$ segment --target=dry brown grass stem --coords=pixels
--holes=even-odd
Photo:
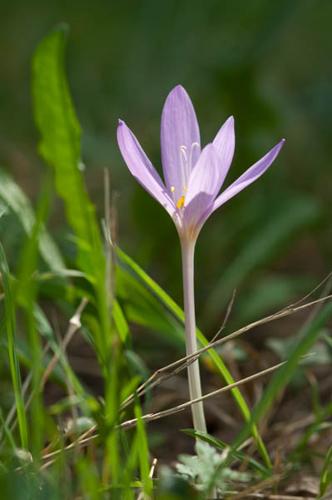
[[[241,335],[259,326],[285,317],[326,301],[332,299],[332,294],[299,306],[289,306],[283,309],[278,312],[251,323],[235,331],[228,335],[210,343],[206,346],[201,348],[194,354],[186,356],[156,371],[123,402],[120,409],[126,409],[137,397],[140,397],[165,380],[185,369],[188,365],[196,360],[204,353],[211,349],[221,345],[240,336]]]
[[[181,412],[200,401],[203,401],[217,396],[222,393],[266,375],[276,370],[287,362],[284,361],[233,383],[206,394],[201,397],[181,404],[162,411],[143,415],[140,419],[147,423]],[[83,446],[87,444],[98,437],[98,433],[90,435],[88,434],[96,430],[96,425],[83,434],[74,442],[61,449],[48,453],[43,456],[43,460],[49,460],[64,451],[70,450],[78,446]],[[118,428],[126,430],[133,427],[137,424],[137,418],[128,420],[119,424]]]
[[[251,323],[239,329],[224,337],[210,343],[206,346],[198,350],[195,354],[184,357],[154,372],[150,378],[146,381],[131,395],[123,402],[120,409],[123,410],[129,406],[137,397],[140,397],[163,381],[173,376],[178,373],[210,349],[214,348],[247,332],[252,330],[258,326],[283,318],[324,302],[332,299],[332,295],[328,295],[302,305],[291,305],[273,314]],[[183,411],[193,404],[216,396],[222,393],[263,376],[276,370],[286,362],[282,362],[245,378],[204,395],[200,398],[180,404],[176,406],[159,412],[147,414],[141,418],[146,422],[148,422],[169,416],[176,413]],[[93,426],[80,436],[72,443],[63,448],[44,454],[43,459],[52,464],[52,459],[63,451],[70,450],[78,446],[85,446],[90,442],[98,437],[96,430],[97,426]],[[119,427],[123,429],[128,429],[136,425],[138,419],[133,419],[120,423]],[[304,301],[300,300],[297,304]]]

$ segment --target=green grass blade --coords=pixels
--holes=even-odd
[[[79,480],[81,484],[81,488],[85,496],[91,500],[101,500],[101,490],[100,479],[98,475],[98,471],[95,463],[88,457],[80,456],[75,465]]]
[[[122,493],[123,500],[132,500],[136,497],[134,488],[132,486],[132,478],[134,478],[136,469],[137,469],[139,449],[138,435],[136,431],[130,445],[130,449],[124,471],[123,476],[124,489]]]
[[[16,353],[16,343],[15,339],[16,331],[15,302],[12,291],[8,266],[5,254],[1,244],[0,245],[0,267],[4,292],[4,310],[5,318],[4,327],[6,331],[8,356],[9,356],[9,363],[12,382],[16,406],[17,417],[19,426],[20,438],[22,448],[27,449],[29,441],[28,436],[28,428],[23,398],[20,369]]]
[[[138,455],[140,468],[141,482],[142,480],[144,494],[150,496],[152,492],[153,486],[153,482],[150,476],[150,468],[149,453],[148,442],[146,433],[144,423],[142,419],[142,414],[140,406],[136,403],[135,410],[135,416],[137,419],[137,427],[138,449]]]
[[[303,356],[307,354],[309,350],[314,344],[321,333],[323,327],[332,315],[332,303],[325,306],[314,318],[309,324],[305,325],[301,332],[297,343],[291,351],[287,361],[275,374],[266,388],[260,401],[252,411],[250,420],[245,425],[232,444],[230,449],[229,458],[248,437],[252,430],[252,426],[260,421],[260,420],[270,408],[282,389],[287,385],[295,371]],[[213,487],[220,471],[220,467],[218,467],[211,481],[210,488]],[[228,465],[229,459],[220,466],[224,467]]]
[[[207,351],[209,355],[218,369],[223,378],[228,385],[234,383],[234,379],[220,356],[213,348]],[[246,422],[251,422],[251,413],[250,409],[247,404],[245,399],[238,387],[236,387],[231,390],[233,397],[237,404],[240,411]],[[258,449],[265,463],[269,467],[273,466],[272,465],[268,452],[261,437],[256,426],[253,422],[251,425],[251,431],[252,435],[255,440]],[[208,341],[200,331],[198,331],[197,336],[202,346],[208,345]]]
[[[332,446],[331,446],[328,451],[325,458],[322,470],[320,476],[320,497],[324,496],[324,495],[327,490],[327,489],[332,482]]]
[[[0,421],[2,428],[0,436],[0,440],[2,440],[3,435],[5,436],[12,450],[13,451],[17,449],[17,446],[15,442],[15,438],[13,434],[13,433],[3,417],[1,407],[0,409]]]
[[[127,321],[119,303],[116,299],[113,302],[113,308],[112,310],[114,322],[117,330],[119,334],[120,338],[123,343],[125,342],[128,336],[129,332],[129,327]]]
[[[16,303],[23,307],[25,315],[25,324],[29,346],[29,357],[31,361],[32,387],[31,418],[34,424],[31,429],[31,441],[30,446],[34,459],[38,459],[43,446],[44,416],[42,399],[40,391],[43,369],[43,356],[41,340],[37,327],[35,315],[35,311],[38,293],[38,287],[34,275],[38,267],[38,243],[40,239],[48,213],[50,197],[49,183],[42,193],[40,201],[38,205],[37,215],[30,234],[24,243],[20,258],[18,273],[18,278],[15,291],[15,295]]]
[[[325,306],[309,324],[304,327],[299,336],[298,341],[291,351],[287,361],[275,374],[265,390],[263,396],[251,413],[251,419],[244,427],[234,442],[233,447],[236,448],[247,438],[250,433],[250,426],[259,421],[271,407],[276,398],[282,389],[287,385],[298,366],[303,356],[307,354],[310,349],[314,344],[319,336],[322,328],[332,315],[332,303]]]

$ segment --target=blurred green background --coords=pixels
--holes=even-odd
[[[290,302],[310,290],[331,269],[332,245],[331,211],[332,187],[331,158],[332,92],[331,36],[332,6],[331,0],[234,0],[178,0],[66,1],[16,0],[2,3],[0,39],[0,160],[30,196],[36,199],[44,167],[36,152],[37,135],[32,116],[30,89],[30,63],[35,46],[58,22],[67,22],[70,28],[67,58],[67,68],[73,97],[84,132],[83,145],[88,190],[103,217],[103,167],[109,168],[117,216],[117,242],[165,288],[178,302],[182,302],[179,246],[175,229],[166,212],[139,187],[128,171],[119,153],[115,139],[117,119],[123,117],[133,130],[156,166],[160,167],[159,136],[160,115],[164,99],[173,86],[180,83],[186,87],[194,102],[200,123],[203,143],[210,141],[224,120],[231,114],[235,115],[237,144],[235,158],[226,185],[284,136],[288,141],[274,167],[259,181],[213,215],[201,233],[198,244],[196,274],[198,321],[210,334],[220,325],[227,303],[236,287],[237,295],[231,324],[244,323]],[[54,232],[59,238],[68,231],[63,227],[61,206],[55,205],[51,222]],[[20,244],[19,236],[8,231],[9,217],[0,237],[14,248]]]

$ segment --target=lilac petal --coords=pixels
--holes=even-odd
[[[161,123],[161,149],[162,163],[165,181],[168,191],[173,193],[174,200],[179,199],[183,194],[184,187],[186,186],[190,173],[200,154],[200,135],[199,128],[195,112],[191,101],[187,93],[183,87],[178,84],[169,94],[165,102],[162,114]]]
[[[227,174],[233,159],[235,146],[234,119],[231,115],[222,126],[214,139],[213,144],[219,155],[220,159],[220,167],[219,165],[221,180],[222,184]]]
[[[201,220],[203,216],[211,207],[219,191],[221,183],[221,179],[219,169],[220,158],[213,144],[209,144],[204,148],[196,165],[190,176],[188,188],[185,198],[184,207],[184,216],[185,224],[198,224]]]
[[[117,138],[119,147],[124,160],[126,163],[131,173],[142,186],[168,211],[171,216],[174,214],[175,208],[174,204],[166,191],[166,189],[158,173],[155,169],[143,150],[135,136],[123,121],[119,120],[119,124],[117,130]]]
[[[213,211],[218,208],[241,191],[259,178],[271,165],[278,155],[286,139],[283,139],[275,146],[262,158],[252,166],[234,182],[215,200],[213,207]]]
[[[219,161],[219,157],[213,144],[208,144],[203,150],[199,158],[197,163],[190,176],[187,188],[185,206],[189,204],[197,195],[198,193],[203,192],[215,197],[220,188]]]

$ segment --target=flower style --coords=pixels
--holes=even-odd
[[[155,169],[134,135],[124,122],[120,120],[117,132],[118,143],[123,157],[131,173],[137,180],[167,211],[173,219],[181,239],[195,240],[208,217],[218,208],[256,180],[269,168],[279,153],[284,143],[284,138],[219,195],[233,158],[235,145],[234,120],[232,116],[227,119],[220,129],[213,141],[201,149],[199,126],[191,100],[183,87],[178,85],[168,95],[163,109],[161,121],[161,148],[162,164],[165,184]]]

